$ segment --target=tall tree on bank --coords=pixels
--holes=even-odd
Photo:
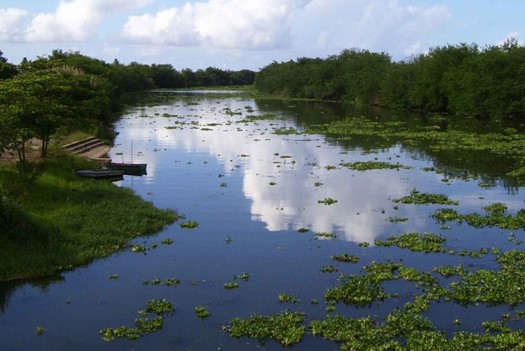
[[[255,87],[261,92],[277,95],[286,98],[307,98],[344,101],[356,104],[377,105],[390,108],[496,119],[501,118],[525,119],[525,48],[515,40],[511,39],[502,45],[481,49],[475,44],[448,45],[443,47],[433,48],[427,53],[398,62],[392,62],[386,53],[372,53],[365,50],[344,50],[341,54],[322,59],[299,58],[295,61],[275,62],[263,68],[256,76]]]
[[[26,161],[26,152],[25,145],[30,138],[37,138],[42,141],[41,156],[46,157],[51,138],[55,135],[60,128],[76,123],[84,119],[95,118],[106,110],[109,105],[109,83],[103,78],[85,74],[79,70],[69,67],[56,67],[45,70],[24,72],[11,79],[3,81],[0,85],[0,122],[3,147],[17,150],[20,162]]]

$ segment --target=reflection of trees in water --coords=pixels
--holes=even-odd
[[[449,179],[477,179],[489,186],[494,186],[501,184],[509,194],[517,194],[519,183],[514,179],[505,175],[515,166],[515,160],[503,157],[498,157],[484,151],[463,151],[459,153],[453,150],[432,150],[431,145],[422,142],[416,143],[412,141],[408,143],[385,136],[365,135],[353,135],[349,138],[327,136],[327,141],[348,150],[359,149],[369,152],[388,149],[400,144],[405,152],[411,153],[413,158],[420,160],[426,160],[434,164],[434,168]],[[435,126],[437,122],[435,116],[408,112],[383,109],[371,106],[360,107],[349,104],[282,100],[272,100],[256,99],[256,104],[261,113],[269,113],[280,114],[284,112],[300,126],[329,123],[350,116],[366,117],[378,122],[385,121],[402,121],[406,129]],[[476,131],[480,133],[504,131],[506,127],[519,128],[513,121],[508,123],[476,119],[459,119],[449,118],[447,128],[465,131]]]
[[[51,284],[59,282],[64,281],[64,276],[58,275],[53,277],[42,279],[34,280],[29,282],[25,281],[17,282],[6,282],[0,283],[0,313],[5,313],[10,301],[17,289],[21,287],[26,284],[30,284],[30,285],[43,291],[47,291],[48,288]]]
[[[5,313],[5,311],[8,305],[9,301],[13,294],[16,290],[19,285],[11,283],[0,283],[0,312]]]

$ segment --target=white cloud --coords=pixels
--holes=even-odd
[[[501,46],[505,44],[509,39],[515,39],[519,42],[517,43],[522,46],[525,45],[525,43],[523,40],[519,40],[519,37],[521,33],[520,31],[514,31],[509,33],[508,33],[506,37],[503,39],[499,40],[496,44],[496,45]]]
[[[24,31],[23,26],[24,26],[24,22],[29,13],[21,9],[9,8],[7,9],[0,9],[0,41],[16,41],[22,36]]]
[[[123,30],[122,36],[126,41],[141,44],[148,44],[183,46],[196,45],[222,49],[271,49],[288,47],[292,40],[291,28],[294,14],[304,8],[312,0],[210,0],[205,3],[187,3],[184,7],[167,9],[154,14],[148,14],[130,17]]]
[[[398,0],[357,0],[353,1],[341,0],[315,0],[306,9],[304,16],[299,20],[298,29],[307,34],[304,39],[312,36],[317,38],[316,42],[319,49],[324,51],[328,50],[339,51],[346,48],[364,48],[374,51],[386,51],[395,55],[404,55],[411,54],[430,43],[429,35],[452,19],[451,11],[444,5],[426,6],[405,6]]]
[[[82,42],[94,37],[99,29],[100,24],[108,15],[138,7],[146,6],[152,2],[152,0],[75,0],[71,1],[61,0],[54,13],[41,13],[33,15],[30,25],[22,26],[22,20],[29,16],[29,13],[23,10],[15,9],[0,10],[0,15],[2,19],[0,26],[0,40],[7,41],[52,42],[75,41]]]
[[[180,46],[195,45],[198,43],[198,36],[193,26],[194,8],[192,5],[187,5],[182,8],[173,8],[161,11],[153,15],[149,14],[138,16],[131,16],[128,20],[124,27],[122,35],[125,40],[132,43],[143,44],[176,45]]]

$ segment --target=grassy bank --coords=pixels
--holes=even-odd
[[[74,169],[83,169],[97,167],[89,161],[73,156],[62,155],[46,161],[44,174],[31,184],[21,182],[14,165],[0,165],[0,194],[2,198],[2,206],[0,240],[0,281],[24,279],[46,276],[79,265],[86,264],[97,258],[104,257],[126,246],[132,238],[143,235],[152,234],[178,219],[176,213],[170,210],[160,210],[137,196],[130,189],[120,188],[108,182],[88,180],[77,177],[74,173]]]

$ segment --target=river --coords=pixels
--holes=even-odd
[[[471,170],[473,177],[459,178],[434,171],[435,164],[447,162],[422,150],[408,149],[401,144],[383,145],[360,141],[333,141],[324,136],[282,132],[291,129],[299,131],[307,124],[336,120],[351,112],[337,104],[265,100],[200,92],[191,94],[174,93],[163,103],[155,103],[130,109],[117,124],[118,137],[110,155],[114,161],[147,163],[147,175],[126,177],[115,185],[131,188],[140,196],[159,207],[176,209],[184,218],[155,235],[135,240],[131,245],[144,245],[143,253],[127,249],[83,267],[70,271],[51,281],[31,282],[5,288],[4,302],[0,311],[0,350],[281,350],[281,346],[272,340],[263,344],[248,338],[234,339],[222,330],[234,317],[247,318],[252,314],[272,315],[287,310],[304,312],[308,321],[326,318],[327,312],[323,297],[327,289],[337,284],[339,274],[361,274],[363,266],[372,262],[399,262],[424,272],[445,264],[494,268],[494,256],[479,258],[457,255],[416,253],[395,247],[376,246],[375,242],[401,233],[430,232],[443,235],[450,250],[475,250],[497,246],[503,250],[517,248],[516,240],[509,240],[510,231],[494,228],[473,229],[465,224],[439,223],[430,215],[442,205],[406,205],[393,202],[415,190],[426,193],[442,193],[459,202],[458,213],[478,212],[489,203],[504,202],[512,213],[524,206],[519,187],[510,187],[496,175],[485,172],[491,165]],[[175,312],[165,315],[162,329],[134,340],[103,341],[99,332],[107,327],[132,326],[138,313],[151,298],[170,300],[175,306]],[[439,329],[449,332],[456,331],[452,319],[462,319],[461,330],[482,331],[480,321],[499,318],[509,307],[472,306],[468,309],[454,304],[444,304],[425,313]],[[352,316],[382,316],[410,300],[417,290],[411,285],[393,280],[386,288],[397,293],[395,297],[360,308],[338,304],[337,312]],[[360,161],[379,161],[400,164],[404,168],[358,171],[346,168],[341,164]],[[335,350],[337,344],[307,334],[294,350]],[[359,264],[334,262],[331,256],[349,252],[359,258]],[[196,317],[194,309],[203,305],[212,315],[204,320]],[[285,293],[300,300],[295,304],[279,302],[278,295]],[[480,175],[494,180],[489,187],[480,187]],[[180,224],[189,221],[198,223],[197,228],[182,228]],[[225,289],[224,283],[237,282],[237,289]],[[170,285],[165,283],[167,278],[176,278],[181,283]],[[523,238],[523,230],[511,234],[518,238]],[[331,273],[322,268],[330,266],[338,270]],[[377,112],[375,119],[388,118]],[[324,203],[328,199],[336,200],[332,205]],[[45,329],[39,336],[37,326]],[[246,272],[250,279],[239,278]]]

